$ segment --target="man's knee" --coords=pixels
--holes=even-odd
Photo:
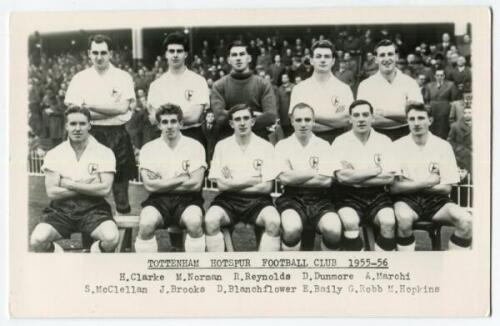
[[[149,206],[145,206],[141,212],[139,222],[139,236],[143,239],[147,239],[151,238],[154,234],[158,221],[161,217],[155,208]]]
[[[395,228],[396,220],[393,208],[387,207],[382,209],[377,213],[376,219],[378,222],[381,228],[386,229],[393,229]]]
[[[455,204],[450,203],[448,206],[449,213],[451,217],[453,223],[457,229],[463,233],[470,235],[472,231],[472,215],[463,208]]]
[[[342,224],[339,217],[336,213],[330,212],[323,215],[320,220],[319,225],[319,229],[323,237],[328,239],[329,243],[340,241],[341,237],[342,228]]]
[[[186,208],[181,216],[181,220],[186,228],[189,234],[192,236],[198,237],[202,235],[203,231],[202,224],[203,220],[202,211],[198,206],[193,205]]]
[[[414,210],[412,209],[407,205],[403,203],[396,203],[395,208],[395,214],[398,227],[399,230],[410,231],[412,228],[414,221],[418,219],[418,216]]]
[[[48,234],[42,232],[37,228],[35,228],[35,229],[31,235],[30,240],[30,246],[35,250],[40,250],[44,248],[49,242],[49,238]]]
[[[349,207],[346,207],[339,209],[338,213],[342,222],[343,227],[347,231],[354,231],[359,230],[359,226],[360,218],[355,210]]]
[[[275,207],[271,206],[266,206],[261,212],[262,220],[264,224],[265,232],[272,236],[277,236],[280,234],[281,218],[278,212]]]
[[[205,223],[206,233],[209,235],[213,235],[220,231],[221,226],[224,215],[224,213],[223,209],[217,206],[213,206],[211,207],[210,207],[205,215]]]
[[[298,213],[290,209],[284,211],[281,216],[282,225],[283,233],[283,237],[290,242],[300,241],[301,236],[303,228],[302,222],[300,217]]]
[[[119,239],[119,234],[117,226],[113,223],[110,223],[106,225],[101,225],[101,228],[99,234],[99,240],[107,247],[115,247],[118,245]]]

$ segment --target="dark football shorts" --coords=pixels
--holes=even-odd
[[[100,197],[84,196],[81,195],[77,197],[55,200],[50,203],[49,207],[45,209],[41,218],[41,222],[46,223],[54,227],[64,238],[68,238],[73,232],[80,232],[89,235],[102,223],[109,220],[114,221],[112,215],[110,206],[105,199]]]
[[[431,221],[435,214],[445,205],[453,202],[449,197],[445,195],[435,194],[425,194],[419,193],[421,194],[394,195],[394,202],[400,201],[405,203],[413,209],[418,216],[420,220],[427,221]]]
[[[312,229],[315,230],[322,216],[327,213],[331,212],[335,213],[335,207],[330,198],[329,193],[329,189],[299,188],[300,187],[285,187],[284,194],[276,199],[276,206],[280,214],[287,209],[292,209],[296,211],[301,218],[304,228]]]
[[[233,225],[239,222],[250,223],[255,224],[260,213],[266,206],[273,206],[271,195],[265,194],[252,194],[228,192],[223,192],[215,197],[210,206],[218,206],[224,209],[228,216],[229,216],[230,222]]]
[[[182,193],[177,194],[153,193],[141,204],[142,207],[151,206],[157,209],[162,216],[164,228],[173,225],[181,227],[185,227],[180,225],[181,216],[187,207],[192,205],[199,206],[203,213],[203,204],[204,202],[200,191],[195,193]]]
[[[124,125],[112,126],[107,126],[93,125],[91,129],[91,133],[98,142],[112,150],[116,159],[116,172],[114,180],[116,182],[122,182],[133,179],[138,176],[138,170],[136,166],[134,153],[130,137]]]
[[[334,196],[333,200],[336,208],[339,210],[345,207],[349,207],[355,210],[363,222],[372,224],[378,212],[382,209],[388,207],[393,208],[393,202],[389,194],[385,191],[384,187],[368,187],[360,188],[337,184],[333,185],[334,192]]]

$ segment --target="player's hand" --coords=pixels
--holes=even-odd
[[[72,190],[74,183],[74,181],[69,178],[63,177],[61,177],[59,186],[63,188],[65,188],[69,190]]]
[[[440,182],[440,175],[436,173],[431,173],[428,178],[427,181],[431,187],[432,187],[439,184]]]
[[[345,111],[346,109],[345,105],[339,105],[338,107],[337,105],[336,112],[336,113],[340,113]]]
[[[228,179],[232,179],[232,175],[230,169],[226,166],[225,166],[221,169],[222,175],[223,173],[224,178]]]
[[[161,175],[152,171],[148,170],[146,172],[148,179],[153,180],[161,179]]]
[[[342,161],[341,162],[342,168],[345,169],[352,169],[353,171],[354,167],[350,162],[344,160]]]

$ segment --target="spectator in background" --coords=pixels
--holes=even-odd
[[[472,73],[469,67],[466,66],[466,60],[464,56],[457,57],[457,65],[450,73],[449,79],[454,82],[458,89],[460,94],[467,93],[472,91]]]
[[[423,74],[419,74],[416,79],[418,85],[422,94],[423,98],[426,98],[427,94],[426,96],[427,91],[426,89],[427,79],[425,75]]]
[[[458,166],[462,169],[466,170],[470,173],[472,173],[472,108],[468,106],[464,108],[463,115],[459,121],[452,123],[449,134],[447,138],[448,142],[452,145],[457,161]]]
[[[471,50],[471,39],[469,35],[465,33],[461,39],[461,40],[457,45],[457,49],[458,53],[462,56],[464,56],[468,63],[469,64],[470,64]]]
[[[283,64],[281,62],[281,56],[279,55],[275,55],[274,58],[274,63],[270,65],[269,69],[268,70],[268,74],[270,75],[272,84],[275,85],[279,85],[280,83],[280,79],[281,75],[285,72],[285,68]]]
[[[289,137],[293,132],[293,128],[292,128],[288,112],[289,111],[291,94],[295,84],[291,82],[288,74],[284,73],[281,77],[281,85],[278,90],[279,101],[279,106],[278,108],[279,112],[280,126],[282,130],[285,137]]]
[[[378,64],[377,64],[375,59],[376,59],[372,52],[367,51],[369,52],[366,52],[366,59],[363,63],[361,77],[362,75],[362,79],[365,79],[377,73],[378,69]],[[374,47],[370,48],[373,49],[373,48]]]
[[[207,109],[204,114],[204,122],[202,128],[204,134],[207,141],[207,152],[206,150],[207,161],[210,165],[213,155],[213,152],[217,141],[216,126],[216,122],[214,113],[211,109]]]
[[[257,58],[256,66],[260,66],[263,68],[261,69],[267,70],[271,64],[272,62],[270,54],[267,51],[264,47],[261,47],[259,56]]]
[[[339,67],[339,68],[334,74],[338,79],[348,85],[352,90],[355,83],[355,76],[353,72],[348,67],[348,62],[341,60]]]
[[[458,91],[453,82],[445,80],[445,74],[443,68],[435,71],[435,80],[426,85],[426,96],[424,99],[425,103],[429,104],[431,108],[431,113],[433,117],[433,122],[429,130],[436,136],[445,139],[448,137],[450,126],[449,122],[450,110],[450,103],[458,98]]]
[[[451,45],[450,37],[449,33],[443,33],[442,36],[442,42],[438,44],[437,45],[437,51],[445,54],[450,48],[452,44]]]

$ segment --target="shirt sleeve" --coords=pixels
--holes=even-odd
[[[126,77],[124,79],[124,91],[123,98],[126,100],[136,100],[134,88],[134,83],[132,77],[126,73]]]
[[[397,157],[396,156],[393,142],[389,139],[386,139],[384,146],[383,145],[384,151],[384,161],[382,164],[384,173],[385,172],[393,173],[397,174],[401,174],[400,172],[401,170],[397,161]]]
[[[292,88],[290,100],[290,105],[288,109],[288,113],[290,114],[294,106],[300,102],[297,101],[300,101],[300,87],[295,86],[295,87]]]
[[[410,78],[409,85],[409,91],[408,96],[410,101],[418,102],[420,103],[424,103],[424,100],[422,94],[418,85],[415,80],[414,80]]]
[[[199,90],[198,95],[196,102],[198,104],[206,105],[210,104],[210,100],[209,91],[207,83],[205,79],[201,77],[199,80],[198,86]]]
[[[155,160],[153,159],[154,155],[151,155],[151,153],[150,146],[149,146],[144,145],[140,151],[139,156],[139,162],[140,168],[144,168],[153,172],[159,172],[157,171],[156,171]]]
[[[116,161],[114,153],[111,150],[107,149],[103,153],[102,157],[102,161],[100,165],[99,164],[99,168],[98,172],[102,173],[107,172],[115,173],[116,171]]]
[[[147,101],[150,106],[155,109],[155,110],[159,108],[160,104],[158,102],[158,97],[156,89],[157,88],[156,85],[155,81],[154,81],[150,84],[147,96]]]
[[[69,106],[70,105],[74,105],[81,106],[84,101],[82,94],[81,86],[79,81],[80,79],[78,74],[73,77],[68,86],[65,97],[64,103]]]
[[[59,160],[55,157],[59,156],[55,154],[53,150],[49,151],[48,151],[44,159],[43,166],[41,167],[41,171],[45,173],[46,171],[58,172],[59,168]]]
[[[268,181],[273,180],[275,179],[279,172],[277,166],[276,157],[275,153],[274,148],[270,143],[265,152],[266,155],[264,156],[262,170],[261,169],[262,175],[262,181],[264,182]]]
[[[440,165],[440,174],[441,180],[440,184],[455,184],[460,181],[459,170],[456,160],[455,156],[451,147],[447,142],[442,150],[442,161]]]
[[[193,149],[193,166],[191,171],[194,171],[202,167],[206,169],[207,167],[206,159],[206,155],[204,147],[199,143],[195,143],[195,145]]]
[[[334,140],[330,148],[330,167],[331,165],[330,175],[332,175],[337,171],[341,170],[342,169],[341,158],[341,152],[342,150],[341,145],[337,139],[335,140]]]
[[[210,167],[208,178],[212,180],[220,179],[222,178],[221,171],[222,166],[221,161],[221,143],[219,142],[215,147],[213,156]]]
[[[287,172],[291,170],[290,166],[288,163],[288,157],[284,143],[281,141],[276,144],[275,151],[275,158],[277,173],[278,174],[285,172]]]

